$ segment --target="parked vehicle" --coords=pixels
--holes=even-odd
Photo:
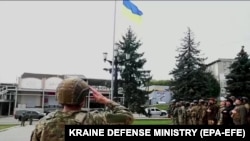
[[[28,111],[29,110],[17,110],[14,114],[14,118],[17,119],[21,119],[22,114]]]
[[[147,107],[149,108],[145,108],[145,112],[147,113],[147,116],[152,116],[156,115],[161,116],[167,116],[168,114],[166,110],[161,110],[156,107]]]
[[[28,110],[18,110],[17,112],[16,110],[15,119],[18,119],[20,122],[24,112],[27,116],[26,115],[26,119],[27,121],[30,116],[34,119],[40,119],[44,117],[45,115],[45,114],[38,111]]]

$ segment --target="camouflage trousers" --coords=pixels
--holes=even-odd
[[[215,121],[213,120],[208,120],[208,125],[215,125]]]
[[[177,117],[173,117],[173,125],[179,125],[178,118]]]

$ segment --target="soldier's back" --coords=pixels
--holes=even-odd
[[[36,138],[37,136],[40,140],[38,141],[64,141],[65,131],[65,125],[79,125],[83,124],[82,120],[83,121],[87,114],[83,112],[63,112],[58,111],[51,113],[39,121],[39,122],[36,126],[36,132],[33,133],[37,134],[32,139],[32,141],[36,141],[35,137]]]

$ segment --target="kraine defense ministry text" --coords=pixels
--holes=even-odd
[[[202,129],[199,131],[198,129],[69,129],[69,137],[82,136],[187,136],[185,137],[199,136],[203,137],[210,136],[238,136],[243,137],[244,135],[244,130],[242,129],[226,129],[222,131],[218,129]]]

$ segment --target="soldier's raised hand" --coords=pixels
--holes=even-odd
[[[89,87],[90,89],[93,93],[94,99],[99,103],[104,104],[108,104],[106,103],[110,102],[110,99],[109,99],[104,96],[98,91],[92,87],[90,85]]]

